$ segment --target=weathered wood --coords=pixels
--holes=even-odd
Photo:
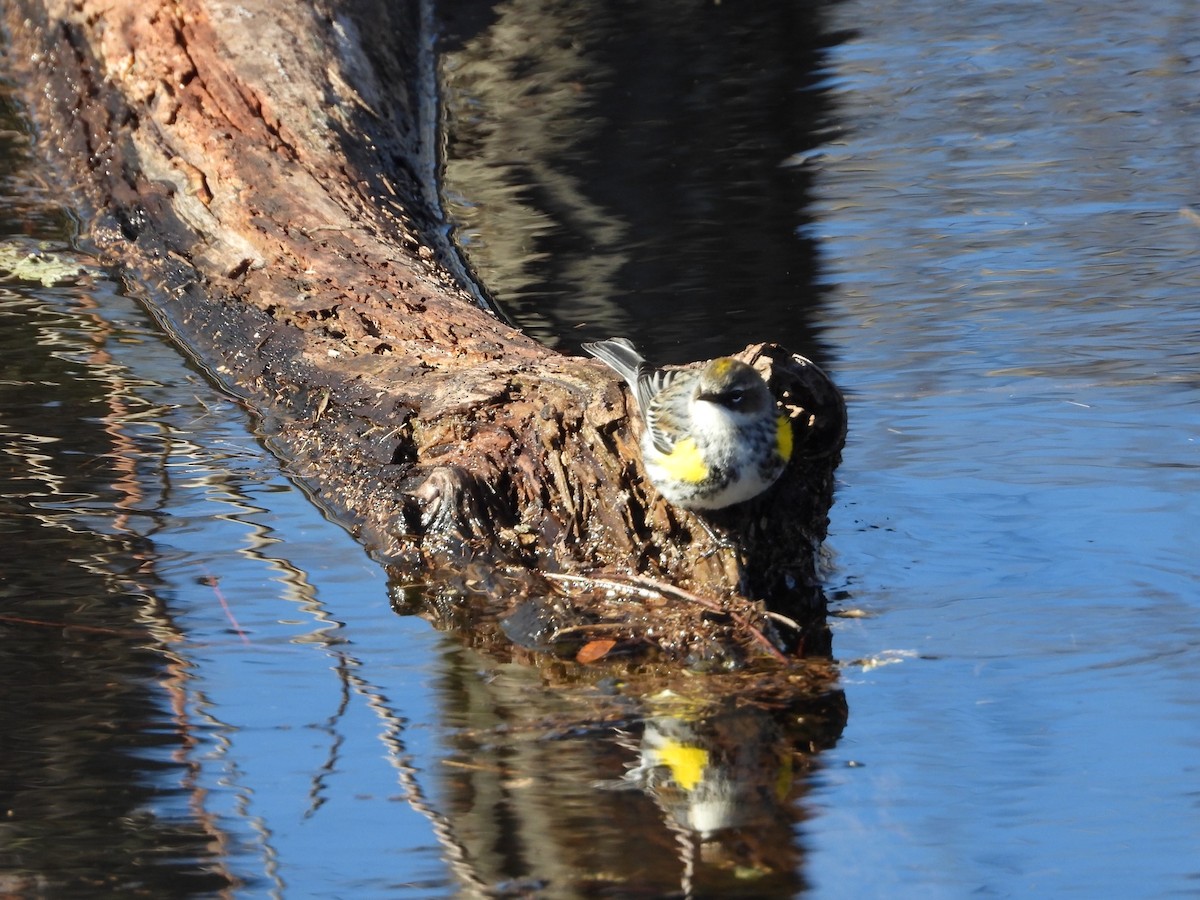
[[[331,5],[270,0],[8,0],[9,69],[23,81],[42,145],[90,211],[84,234],[107,260],[121,266],[184,346],[260,415],[271,445],[324,504],[403,578],[441,585],[423,596],[433,610],[464,609],[467,594],[503,618],[508,635],[539,649],[596,656],[598,635],[625,653],[654,646],[675,655],[721,661],[761,645],[822,647],[824,601],[815,585],[814,553],[823,535],[846,421],[841,397],[817,367],[774,346],[747,349],[793,409],[800,451],[780,483],[762,499],[702,522],[667,506],[639,477],[636,428],[625,393],[607,368],[545,349],[480,307],[454,277],[434,209],[432,149],[421,123],[431,102],[416,4],[358,0]],[[679,586],[724,604],[719,613],[672,591],[627,584],[633,577]],[[766,619],[758,599],[799,622],[799,631]],[[631,616],[628,598],[655,597],[653,617]],[[547,582],[544,572],[578,576]]]

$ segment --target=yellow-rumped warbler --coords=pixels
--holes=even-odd
[[[792,453],[793,434],[789,418],[780,411],[761,374],[744,362],[728,357],[715,358],[698,368],[664,370],[651,367],[628,339],[616,338],[582,345],[585,350],[614,369],[630,385],[646,425],[640,446],[648,479],[671,504],[688,509],[718,509],[744,502],[762,493],[778,479]]]

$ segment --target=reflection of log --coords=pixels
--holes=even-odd
[[[111,353],[118,338],[112,322],[133,313],[110,299],[97,303],[87,288],[58,293],[13,291],[11,282],[4,286],[5,379],[0,384],[0,406],[8,411],[1,443],[5,462],[0,472],[0,514],[4,520],[3,602],[0,606],[0,682],[7,685],[0,734],[0,793],[5,799],[0,825],[0,896],[63,896],[90,891],[116,896],[172,896],[180,890],[219,897],[240,884],[223,849],[232,843],[229,821],[205,812],[204,787],[196,777],[194,747],[205,739],[195,704],[194,662],[161,591],[165,582],[147,511],[161,509],[170,474],[153,469],[139,418],[145,409],[123,363]],[[30,210],[49,222],[50,210]]]
[[[457,726],[444,735],[435,794],[461,853],[450,858],[470,861],[470,871],[457,873],[468,883],[497,884],[545,883],[544,893],[555,896],[794,897],[805,887],[804,843],[796,837],[810,811],[811,772],[817,754],[837,744],[848,717],[845,695],[831,688],[833,668],[816,660],[789,670],[787,679],[764,679],[761,672],[733,672],[698,678],[671,671],[640,681],[640,699],[614,692],[603,671],[593,677],[604,686],[582,684],[579,668],[497,666],[488,656],[457,649],[446,655],[434,683],[444,715]]]
[[[737,542],[721,542],[691,517],[669,509],[637,480],[636,438],[626,423],[627,402],[611,374],[597,364],[552,354],[479,308],[435,259],[440,242],[429,180],[431,148],[420,127],[425,103],[418,4],[349,0],[331,14],[302,2],[191,0],[14,0],[4,6],[13,52],[45,144],[97,214],[91,235],[109,259],[126,264],[133,280],[155,285],[147,299],[198,357],[261,414],[272,445],[384,561],[409,574],[432,566],[462,571],[467,561],[484,561],[491,572],[637,572],[730,602],[736,593],[762,598],[808,627],[824,613],[814,582],[813,549],[822,536],[845,422],[839,396],[820,372],[771,347],[759,352],[795,408],[801,457],[766,501],[716,518],[712,531],[739,535]],[[756,611],[746,603],[726,622],[701,605],[667,598],[654,619],[661,629],[672,610],[680,638],[650,641],[687,651],[698,635],[720,649]],[[554,628],[621,624],[617,647],[646,646],[647,632],[614,607],[597,623],[593,592],[555,601]]]

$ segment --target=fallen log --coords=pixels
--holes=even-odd
[[[838,391],[816,366],[780,347],[759,344],[739,355],[762,370],[793,419],[797,452],[780,482],[758,500],[701,518],[668,506],[641,477],[632,404],[614,374],[594,361],[560,355],[536,343],[479,304],[463,279],[437,213],[433,138],[427,126],[434,97],[418,4],[355,0],[342,3],[200,0],[9,0],[3,13],[9,41],[7,69],[24,87],[41,145],[85,209],[83,234],[104,260],[119,267],[181,344],[258,415],[267,440],[297,478],[396,575],[398,605],[468,628],[477,642],[505,641],[586,661],[649,652],[723,666],[749,656],[826,650],[823,600],[814,570],[845,430],[845,409]]]

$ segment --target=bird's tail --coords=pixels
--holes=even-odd
[[[639,378],[646,370],[646,361],[637,350],[633,343],[625,338],[615,337],[607,340],[581,344],[584,350],[612,368],[629,384],[636,394],[639,392]]]

